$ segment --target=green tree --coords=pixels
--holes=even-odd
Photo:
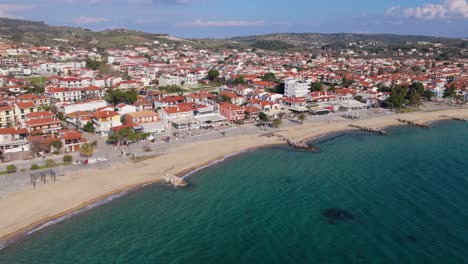
[[[405,98],[408,92],[408,87],[406,86],[397,86],[393,88],[388,99],[387,99],[389,104],[390,103],[396,108],[400,108],[404,105],[406,101]]]
[[[106,100],[111,103],[115,105],[122,103],[131,104],[135,103],[138,99],[138,92],[134,89],[129,90],[127,91],[123,91],[119,89],[112,89],[107,92],[107,93],[105,97]]]
[[[51,145],[55,150],[60,151],[62,147],[62,142],[58,140],[56,140],[52,142]]]
[[[414,82],[410,85],[409,90],[409,92],[412,93],[419,93],[417,94],[421,95],[423,94],[425,90],[424,85],[420,82]]]
[[[419,107],[421,105],[421,101],[422,97],[419,93],[410,93],[409,99],[409,103],[414,106]]]
[[[425,90],[423,94],[423,96],[426,100],[430,101],[432,98],[434,94],[429,90]]]
[[[32,164],[30,168],[30,170],[38,170],[41,168],[36,164]]]
[[[362,102],[363,101],[363,97],[359,95],[358,95],[353,98],[356,100]]]
[[[87,158],[91,157],[94,153],[95,151],[95,147],[90,144],[86,143],[82,145],[80,149],[80,154],[85,157]]]
[[[83,128],[83,130],[90,133],[94,133],[95,131],[93,122],[89,121],[88,121]]]
[[[221,97],[222,102],[226,102],[231,103],[231,99],[228,95],[224,94],[222,94]]]
[[[126,123],[126,116],[124,115],[123,114],[120,118],[121,123],[125,125]]]
[[[217,78],[218,78],[220,74],[219,71],[215,70],[210,70],[208,73],[208,78],[212,81],[213,81]]]
[[[72,163],[73,159],[74,158],[70,155],[64,155],[63,160],[63,162],[68,164],[71,163]]]
[[[300,124],[303,124],[305,119],[306,119],[306,117],[304,113],[300,113],[298,116],[298,120],[302,123]]]
[[[456,89],[454,85],[452,84],[449,88],[445,89],[443,95],[444,98],[454,98],[456,94]]]
[[[45,166],[48,167],[52,167],[56,166],[56,162],[52,159],[46,159],[45,162]]]
[[[311,91],[323,91],[323,87],[322,83],[318,82],[314,82],[312,83],[311,84]]]
[[[336,87],[334,86],[330,86],[328,89],[328,91],[334,93],[336,91]]]
[[[238,77],[234,79],[233,84],[236,85],[242,85],[246,83],[244,76],[238,76]]]
[[[278,118],[277,118],[272,121],[272,125],[276,128],[279,128],[277,127],[281,126],[282,122],[282,119]]]
[[[270,72],[269,73],[265,73],[262,77],[262,80],[264,81],[273,82],[271,83],[276,82],[276,77],[274,73]]]
[[[6,168],[7,173],[16,173],[17,171],[17,167],[14,165],[8,165]]]
[[[355,82],[353,81],[355,80],[346,79],[348,78],[344,77],[342,79],[342,84],[344,87],[348,87]]]
[[[259,115],[259,119],[264,122],[268,122],[269,118],[268,115],[263,112],[260,112]]]
[[[98,70],[101,65],[101,62],[87,58],[85,62],[86,62],[86,68],[94,70]]]

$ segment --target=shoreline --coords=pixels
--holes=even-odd
[[[86,208],[92,209],[100,206],[100,202],[107,200],[112,197],[117,198],[148,185],[161,182],[161,178],[156,174],[174,170],[175,175],[184,178],[211,166],[222,162],[231,157],[260,148],[266,148],[285,144],[275,136],[267,137],[257,136],[236,136],[194,143],[178,147],[165,154],[132,164],[126,163],[117,165],[107,169],[94,170],[99,178],[103,183],[107,183],[106,188],[95,188],[92,192],[85,195],[80,191],[71,194],[66,191],[54,189],[52,184],[41,186],[42,190],[35,193],[25,190],[20,191],[0,200],[0,210],[5,212],[10,211],[17,212],[6,219],[0,219],[0,250],[38,230],[43,229],[49,223],[60,219],[64,220],[86,211]],[[349,127],[348,123],[357,123],[367,126],[381,129],[399,125],[406,126],[395,119],[399,117],[412,117],[421,123],[432,123],[448,119],[441,115],[448,113],[463,117],[468,117],[468,109],[457,109],[432,112],[418,112],[392,115],[364,120],[348,120],[336,122],[318,122],[275,132],[275,134],[303,142],[313,142],[332,135],[357,131]],[[93,182],[86,181],[93,175],[92,170],[88,171],[80,171],[66,175],[67,179],[59,184],[68,189],[91,186]],[[67,195],[69,199],[59,206],[50,208],[44,205],[43,201],[51,201],[50,197],[56,195]],[[19,206],[27,207],[28,199],[41,198],[36,204],[42,206],[41,210],[29,213],[15,208]],[[172,159],[181,156],[183,152],[193,162],[182,162]],[[224,149],[213,149],[213,145],[217,143],[227,144],[227,140],[233,141]],[[108,184],[116,179],[117,173],[126,179],[116,184]],[[137,179],[131,178],[137,169],[142,175],[137,175]],[[18,222],[19,218],[29,216],[28,221]],[[167,164],[154,164],[165,160]],[[81,199],[79,204],[75,199]],[[194,162],[193,155],[197,155]],[[130,173],[130,177],[124,173]],[[16,199],[7,199],[13,197]]]

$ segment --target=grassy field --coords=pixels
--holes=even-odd
[[[27,79],[36,85],[42,85],[40,84],[44,85],[47,81],[47,77],[31,77],[27,78]]]

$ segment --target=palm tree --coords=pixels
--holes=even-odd
[[[303,123],[306,118],[306,117],[304,113],[300,113],[298,116],[298,119],[301,123],[302,125]]]

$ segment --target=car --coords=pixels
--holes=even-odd
[[[78,165],[81,164],[81,161],[74,161],[73,163],[74,165]]]

